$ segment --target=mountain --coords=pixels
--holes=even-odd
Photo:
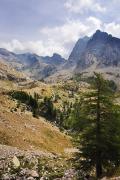
[[[100,68],[115,67],[119,67],[120,63],[120,39],[117,38],[112,36],[105,32],[101,32],[100,30],[97,30],[93,36],[89,39],[85,48],[81,54],[79,55],[76,53],[75,53],[77,61],[78,60],[76,68],[77,72],[88,68],[93,65],[94,65],[96,69]],[[82,49],[79,49],[79,53],[81,50]]]
[[[56,65],[56,66],[61,64],[65,63],[65,59],[60,56],[59,54],[55,53],[54,52],[53,56],[49,57],[51,56],[44,56],[46,57],[42,56],[38,56],[37,54],[27,53],[23,53],[25,54],[19,54],[18,53],[17,58],[20,59],[23,64],[28,66],[34,64],[38,62],[42,62],[47,64]]]
[[[17,70],[21,71],[28,74],[26,75],[34,79],[41,79],[53,74],[59,69],[61,65],[62,65],[66,62],[64,58],[63,58],[58,54],[54,53],[53,56],[39,56],[36,54],[31,53],[17,54],[14,53],[2,48],[0,48],[0,58],[6,62],[4,63],[6,63],[11,66]]]
[[[76,65],[76,64],[79,60],[86,47],[88,42],[90,38],[86,36],[84,38],[80,38],[75,45],[75,46],[72,51],[68,59],[68,61],[67,65],[71,66],[72,65]]]
[[[17,56],[21,61],[22,65],[23,63],[23,68],[21,70],[28,73],[31,78],[36,79],[43,79],[55,73],[60,67],[61,66],[66,62],[64,58],[63,58],[58,54],[54,53],[53,56],[49,57],[51,56],[44,56],[46,57],[35,55],[37,54],[26,53],[24,54],[17,55]]]
[[[76,43],[68,59],[61,69],[60,69],[51,76],[48,77],[48,81],[54,81],[54,79],[67,79],[71,78],[74,74],[83,74],[88,76],[92,75],[94,71],[100,72],[108,78],[114,80],[118,82],[118,77],[120,77],[120,39],[113,36],[105,32],[103,32],[99,30],[98,30],[90,37],[86,37],[88,36],[79,39]]]
[[[26,53],[22,54],[16,54],[17,57],[24,66],[25,67],[26,66],[30,66],[38,61],[39,61],[39,56],[35,54],[29,53]]]
[[[17,82],[21,82],[26,81],[27,77],[26,79],[26,76],[23,76],[25,75],[17,71],[12,67],[8,66],[9,65],[5,63],[4,60],[0,59],[0,80],[7,80]]]
[[[3,48],[0,48],[0,58],[4,58],[10,61],[16,60],[14,61],[18,60],[17,59],[16,55],[14,53],[7,50]]]
[[[57,66],[65,63],[67,61],[65,59],[61,57],[62,56],[56,53],[54,53],[52,57],[46,56],[47,57],[42,57],[45,63],[50,64]]]
[[[22,64],[20,60],[16,55],[16,54],[7,50],[3,48],[0,48],[0,59],[4,60],[5,63],[9,65],[18,70],[22,67]]]
[[[113,36],[105,32],[103,32],[99,30],[98,30],[92,35],[94,36],[89,37],[85,36],[85,37],[79,39],[75,45],[67,61],[58,54],[54,53],[53,56],[39,56],[36,54],[31,53],[17,54],[14,53],[2,48],[0,48],[0,58],[1,58],[9,65],[10,65],[17,70],[24,72],[29,77],[33,79],[44,79],[48,78],[48,80],[52,78],[53,80],[58,78],[62,79],[71,77],[74,73],[81,73],[85,72],[90,73],[94,71],[106,72],[107,73],[113,73],[114,71],[115,76],[117,76],[117,72],[120,66],[120,39]]]

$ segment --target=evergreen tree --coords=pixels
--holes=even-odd
[[[104,171],[107,171],[111,166],[111,168],[120,165],[120,115],[120,110],[119,106],[115,104],[114,99],[115,101],[115,96],[114,92],[111,88],[110,89],[109,82],[103,79],[103,77],[99,74],[95,73],[94,78],[91,85],[92,89],[91,88],[90,92],[85,94],[84,97],[83,101],[80,107],[80,113],[81,113],[79,117],[80,119],[76,121],[76,127],[78,127],[83,120],[84,118],[84,127],[82,130],[78,129],[80,133],[80,144],[79,151],[80,149],[79,158],[77,157],[81,169],[88,172],[88,170],[90,171],[96,169],[96,175],[97,179],[101,177],[104,169]]]

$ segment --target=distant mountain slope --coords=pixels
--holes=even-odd
[[[20,54],[16,54],[9,51],[5,49],[1,48],[0,49],[0,58],[2,58],[7,64],[12,66],[13,67],[17,70],[21,71],[28,74],[26,75],[34,79],[40,79],[45,78],[52,74],[54,74],[60,67],[62,65],[66,62],[64,58],[63,58],[58,54],[54,53],[53,56],[49,57],[49,56],[42,57],[44,56],[39,56],[36,54],[28,53]]]
[[[67,61],[65,59],[61,57],[62,56],[56,53],[54,53],[52,57],[46,56],[47,57],[43,57],[43,61],[48,64],[51,64],[57,66],[65,63]]]
[[[38,61],[39,60],[39,56],[35,54],[29,53],[25,53],[23,54],[16,54],[17,57],[23,65],[24,67],[28,66],[28,67],[32,65]]]
[[[22,63],[21,63],[19,58],[17,57],[15,53],[9,51],[3,48],[0,48],[0,59],[4,60],[5,63],[17,69],[18,70],[22,67]]]
[[[28,53],[26,54],[22,54],[17,56],[21,59],[21,61],[23,64],[23,68],[21,70],[25,72],[29,73],[29,76],[34,79],[43,79],[53,74],[66,62],[64,58],[63,58],[58,54],[53,54],[53,56],[49,57],[51,56],[44,56],[46,57],[39,56],[35,54],[32,54]]]
[[[7,64],[5,63],[3,59],[0,59],[0,80],[7,80],[19,82],[22,81],[26,81],[26,77],[21,73],[17,71],[12,67],[11,67]]]

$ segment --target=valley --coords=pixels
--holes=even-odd
[[[61,55],[54,53],[53,56],[41,56],[31,53],[16,54],[0,47],[0,176],[1,180],[13,179],[20,180],[24,179],[33,180],[38,179],[42,180],[46,179],[51,180],[71,180],[84,179],[87,171],[84,168],[84,162],[87,167],[91,178],[95,180],[95,165],[94,158],[96,151],[94,144],[96,145],[96,118],[98,108],[100,110],[102,123],[101,129],[103,134],[99,138],[100,130],[98,134],[98,139],[101,138],[104,145],[100,142],[100,147],[107,164],[103,161],[104,167],[101,179],[105,177],[109,179],[115,176],[120,176],[119,166],[116,165],[119,154],[119,138],[120,86],[120,39],[114,37],[104,32],[97,30],[93,36],[83,38],[78,40],[67,61]],[[108,156],[102,151],[105,147],[109,151]],[[114,160],[110,157],[114,150],[115,152]],[[99,95],[96,93],[99,87],[100,84]],[[111,129],[113,122],[113,124],[114,133]],[[108,116],[111,121],[111,123],[108,122]],[[100,103],[97,107],[98,99]],[[91,157],[91,162],[87,161]],[[104,137],[107,137],[106,142]],[[115,141],[115,144],[111,143]],[[111,163],[109,166],[109,160]],[[110,149],[112,146],[113,150]]]

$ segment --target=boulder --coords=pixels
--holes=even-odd
[[[38,171],[32,170],[31,169],[30,175],[35,178],[38,178],[39,176],[40,175],[36,172]]]
[[[15,155],[12,160],[14,168],[19,168],[20,166],[20,161],[19,160]]]
[[[27,180],[36,180],[32,177],[28,177]]]

